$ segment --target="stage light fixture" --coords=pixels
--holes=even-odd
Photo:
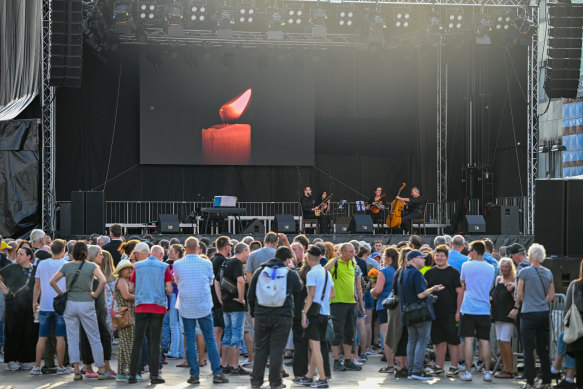
[[[490,34],[493,29],[492,24],[486,16],[482,14],[477,23],[476,24],[475,32],[476,34],[476,43],[479,44],[489,45],[491,42]]]
[[[438,13],[434,11],[428,16],[427,21],[426,31],[429,33],[441,33],[443,30],[443,26],[441,23],[440,17]]]
[[[327,19],[328,19],[326,11],[322,8],[318,8],[311,9],[311,16],[309,20],[312,25],[316,27],[325,27],[327,23]]]
[[[170,26],[173,26],[182,25],[183,19],[184,19],[183,14],[183,10],[181,5],[175,2],[174,4],[173,4],[168,7],[167,16],[166,20]]]
[[[410,24],[411,18],[411,12],[410,8],[397,8],[393,9],[393,19],[394,27],[399,28],[408,28]]]
[[[352,27],[354,24],[354,18],[355,14],[354,10],[350,9],[340,9],[338,13],[338,25],[344,27]]]
[[[255,14],[256,12],[254,3],[249,1],[244,1],[239,3],[238,7],[239,17],[239,23],[253,23],[255,20]]]
[[[146,2],[142,3],[139,3],[139,17],[142,22],[147,23],[151,23],[155,21],[156,15],[158,11],[158,8],[156,3],[150,2]]]
[[[232,14],[230,10],[225,10],[221,11],[217,20],[217,27],[222,28],[231,28],[231,26],[235,24],[235,22],[232,16]]]
[[[497,19],[496,20],[496,30],[508,30],[510,27],[512,20],[511,16],[507,14],[505,15],[498,15]]]
[[[285,26],[285,22],[283,16],[278,9],[272,9],[268,11],[267,26],[267,40],[283,40],[283,27]]]
[[[450,31],[458,30],[462,28],[463,26],[463,12],[461,9],[455,8],[450,8],[448,13],[447,28]]]
[[[375,43],[384,44],[385,40],[384,33],[387,28],[387,24],[384,15],[381,11],[380,6],[377,10],[370,12],[368,16],[368,29],[369,27],[368,41],[371,43]]]
[[[117,23],[125,23],[129,22],[130,18],[130,8],[129,1],[125,0],[120,1],[116,1],[114,4],[112,19]]]
[[[299,27],[305,23],[307,19],[306,18],[306,11],[301,7],[301,3],[291,3],[286,2],[285,7],[286,8],[282,11],[282,15],[286,24],[286,28],[294,27]]]
[[[195,23],[208,21],[208,10],[207,3],[203,1],[190,1],[188,7],[188,14],[187,18],[192,22]]]

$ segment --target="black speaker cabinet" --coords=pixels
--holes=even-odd
[[[283,214],[279,214],[274,217],[273,231],[278,232],[286,233],[290,232],[297,232],[296,222],[293,215]]]
[[[71,204],[63,203],[59,207],[59,226],[58,230],[61,236],[67,238],[71,236]]]
[[[489,209],[486,221],[486,231],[488,234],[501,235],[516,235],[520,234],[519,219],[519,214],[518,207],[514,206],[497,205]]]
[[[91,234],[95,233],[102,234],[105,232],[105,202],[104,191],[90,191],[85,193],[85,201],[86,205],[85,212],[85,234]]]
[[[70,214],[71,218],[70,223],[70,231],[72,235],[85,235],[85,192],[81,191],[71,191],[71,201]]]
[[[469,234],[482,234],[486,233],[486,224],[483,215],[466,215],[463,223],[464,227],[464,233]]]
[[[569,257],[578,257],[583,256],[583,246],[581,240],[581,223],[583,220],[583,180],[567,180],[566,185],[565,232],[565,255]]]
[[[361,234],[374,233],[373,222],[371,215],[353,215],[350,221],[349,227],[348,229],[349,233],[356,234],[356,233]]]
[[[347,234],[348,232],[350,222],[350,218],[346,217],[339,217],[341,216],[337,217],[334,226],[334,232],[337,234]]]
[[[542,179],[535,181],[535,223],[534,240],[544,246],[548,255],[565,255],[565,237],[566,233],[565,226],[566,190],[567,185],[565,180],[546,180]],[[578,197],[582,196],[579,193]]]
[[[265,235],[266,231],[264,223],[261,220],[255,219],[249,223],[243,230],[241,233],[246,235],[250,234],[257,235]]]
[[[178,216],[174,214],[159,214],[158,227],[160,233],[180,233],[179,221]]]
[[[67,87],[81,87],[83,42],[83,4],[82,0],[52,0],[51,15],[51,42],[50,49],[51,53],[50,60],[51,64],[50,68],[49,83],[52,86]]]

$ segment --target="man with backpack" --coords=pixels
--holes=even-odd
[[[251,375],[251,388],[259,388],[263,384],[265,368],[269,357],[270,362],[269,375],[271,389],[278,389],[283,388],[281,372],[284,348],[290,331],[293,315],[293,304],[292,293],[302,290],[303,285],[295,271],[289,271],[288,265],[293,262],[294,254],[288,247],[280,247],[275,254],[275,258],[268,261],[256,270],[252,277],[247,298],[251,314],[255,319],[254,323],[255,339],[255,356],[253,368]]]

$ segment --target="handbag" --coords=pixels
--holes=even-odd
[[[226,267],[226,260],[221,267],[220,276],[220,286],[222,290],[224,290],[230,294],[234,295],[238,295],[238,291],[237,284],[231,280],[224,276],[224,271]]]
[[[73,286],[77,280],[79,276],[85,261],[82,261],[72,280],[68,290],[54,297],[53,302],[53,307],[54,311],[58,314],[63,314],[65,310],[68,296],[68,292]]]
[[[568,344],[570,344],[574,342],[583,336],[583,321],[580,313],[575,303],[575,290],[576,284],[573,284],[571,298],[571,305],[565,316],[563,320],[564,328],[563,341]]]
[[[129,327],[134,325],[134,319],[129,308],[127,307],[118,307],[115,311],[113,308],[115,299],[113,297],[110,310],[112,319],[112,324],[113,328],[117,329],[121,329]],[[115,287],[114,289],[114,296],[115,294]],[[116,283],[117,288],[117,284],[118,280]]]
[[[403,320],[406,326],[410,326],[418,324],[424,321],[431,321],[432,319],[431,311],[428,304],[427,298],[422,300],[414,303],[406,304],[402,304],[402,310]],[[399,287],[402,287],[400,276],[399,278]]]
[[[317,316],[319,315],[321,308],[321,303],[314,303],[312,300],[312,303],[309,309],[306,314],[306,316],[310,317]],[[322,293],[322,295],[320,301],[322,302],[324,299],[326,291],[328,276],[328,271],[324,268],[325,274],[325,280],[324,287]]]
[[[390,310],[392,310],[396,309],[399,305],[399,296],[394,294],[392,290],[391,292],[387,298],[383,300],[381,304],[382,304],[383,308]],[[399,274],[398,281],[396,282],[400,283],[401,277],[402,272],[400,273]]]

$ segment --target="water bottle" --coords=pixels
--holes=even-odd
[[[40,311],[38,307],[37,307],[34,314],[34,323],[39,323],[40,321]]]

